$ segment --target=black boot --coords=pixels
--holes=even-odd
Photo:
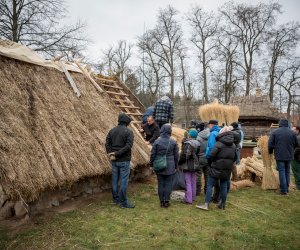
[[[220,209],[225,210],[225,204],[224,203],[220,203],[216,206]]]
[[[167,208],[170,206],[170,202],[169,201],[165,201],[164,203],[164,207]]]
[[[166,202],[162,201],[161,200],[160,205],[161,208],[165,207],[165,203]]]

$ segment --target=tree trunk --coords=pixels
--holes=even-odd
[[[249,67],[246,72],[246,89],[245,96],[249,96],[250,92],[250,84],[251,70]]]
[[[205,53],[203,53],[202,63],[203,77],[203,82],[204,86],[203,87],[204,95],[204,99],[205,103],[208,103],[209,102],[208,95],[207,80],[206,64],[205,61],[206,60]]]
[[[12,39],[14,42],[18,42],[18,24],[17,9],[17,5],[16,0],[13,0],[12,4],[13,4],[12,22]]]
[[[287,113],[287,119],[290,120],[291,116],[291,108],[292,100],[292,96],[289,92],[288,94],[288,98]]]

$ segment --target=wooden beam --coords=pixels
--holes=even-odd
[[[126,96],[130,96],[124,93],[121,93],[109,91],[106,91],[106,93],[114,95]]]
[[[129,115],[142,116],[142,114],[140,113],[127,113],[125,114]]]
[[[73,79],[63,63],[60,61],[58,62],[61,67],[63,70],[70,84],[73,89],[73,90],[77,96],[78,97],[82,96],[81,95],[80,92],[75,83]]]
[[[101,81],[107,82],[110,83],[114,83],[117,81],[113,80],[107,79],[96,76],[94,76],[95,78]]]
[[[104,92],[102,88],[97,84],[99,83],[96,83],[94,79],[90,76],[91,75],[87,73],[86,69],[82,68],[79,62],[75,61],[75,63],[85,76],[88,77],[88,78],[92,83],[97,90],[98,91],[101,93],[103,93]]]
[[[123,88],[116,86],[111,85],[101,84],[101,86],[111,88],[123,90]]]
[[[140,107],[133,106],[119,105],[118,106],[118,107],[123,108],[137,109],[140,109]]]
[[[111,98],[111,100],[116,101],[122,103],[120,102],[125,102],[131,104],[135,105],[134,104],[131,100],[120,100],[115,98]]]

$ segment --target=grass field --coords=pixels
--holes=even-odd
[[[227,209],[222,211],[212,206],[209,212],[196,209],[194,205],[186,205],[179,202],[173,202],[171,208],[163,209],[158,206],[158,198],[155,194],[155,187],[150,184],[136,184],[131,186],[129,193],[130,199],[136,203],[136,209],[122,209],[112,204],[110,194],[108,193],[80,208],[64,213],[55,213],[50,216],[42,216],[20,230],[11,231],[3,228],[0,231],[0,249],[156,249],[160,248],[167,249],[300,249],[300,192],[293,192],[288,196],[281,196],[271,191],[263,191],[258,188],[240,190],[229,194]],[[203,196],[199,196],[198,201],[203,201]]]

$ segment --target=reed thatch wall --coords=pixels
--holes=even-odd
[[[53,189],[69,185],[81,179],[110,173],[111,169],[104,147],[106,135],[111,128],[116,125],[119,112],[106,94],[100,95],[86,77],[79,73],[70,73],[81,92],[80,99],[75,95],[63,73],[55,69],[42,67],[0,56],[0,136],[0,182],[4,192],[9,199],[17,200],[21,197],[26,201],[34,201],[44,190]],[[135,134],[135,141],[133,149],[132,167],[147,164],[148,148],[141,138]]]

